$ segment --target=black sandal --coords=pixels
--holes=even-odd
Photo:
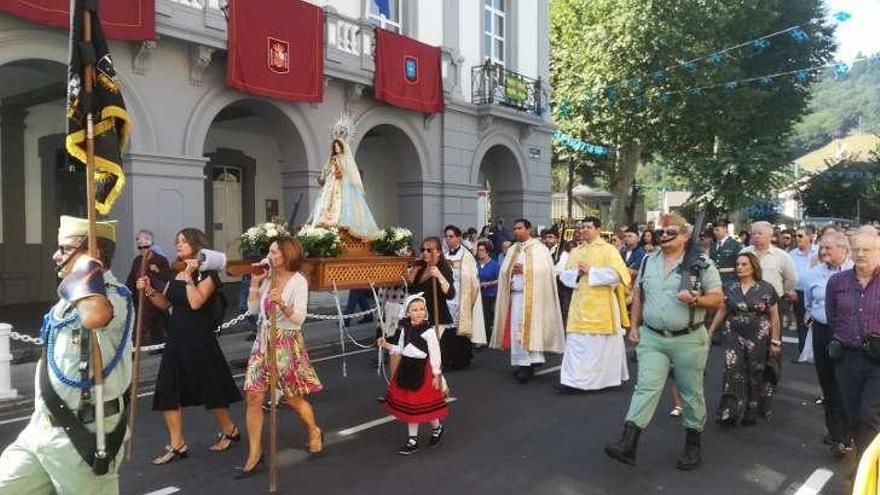
[[[163,465],[179,459],[185,459],[188,455],[188,448],[185,443],[177,448],[172,447],[170,444],[165,446],[164,452],[152,459],[152,465]]]
[[[234,425],[233,429],[231,434],[227,434],[222,431],[217,433],[217,439],[215,443],[209,448],[210,451],[215,452],[221,452],[226,450],[231,447],[233,443],[240,442],[241,436],[237,426]],[[219,447],[220,444],[225,441],[229,441],[224,447]]]

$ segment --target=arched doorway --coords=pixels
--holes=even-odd
[[[51,300],[58,280],[45,267],[54,249],[59,216],[65,214],[84,216],[86,203],[84,169],[77,163],[69,160],[64,149],[66,81],[67,69],[64,64],[44,59],[23,59],[0,65],[0,148],[0,305]]]
[[[241,233],[254,224],[270,221],[276,216],[288,220],[296,209],[294,224],[301,223],[308,214],[309,202],[305,194],[292,197],[288,189],[300,186],[292,182],[305,180],[307,169],[305,147],[299,130],[279,108],[267,101],[246,98],[227,105],[216,114],[207,132],[203,153],[207,158],[205,192],[205,229],[215,249],[225,252],[230,259],[240,258],[239,240]]]
[[[397,127],[389,124],[383,124],[371,128],[364,135],[357,148],[355,159],[360,170],[368,203],[380,228],[391,226],[403,226],[416,231],[421,228],[422,215],[421,166],[418,152],[407,134]]]
[[[476,222],[481,226],[492,222],[498,218],[504,219],[506,225],[510,226],[514,219],[523,215],[524,187],[518,159],[510,148],[501,144],[497,144],[490,147],[484,154],[481,160],[477,179],[478,191],[477,215]]]

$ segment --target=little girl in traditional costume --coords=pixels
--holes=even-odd
[[[408,437],[405,443],[397,453],[403,455],[408,455],[419,451],[418,428],[420,423],[430,422],[432,427],[429,445],[433,447],[438,444],[443,434],[444,428],[440,420],[448,415],[441,372],[441,356],[439,342],[434,329],[428,324],[426,302],[421,293],[410,296],[404,303],[407,317],[401,320],[401,331],[397,345],[391,344],[383,338],[378,339],[378,345],[401,357],[400,363],[389,384],[385,402],[386,410],[400,421],[407,423]]]

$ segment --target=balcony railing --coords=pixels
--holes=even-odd
[[[497,104],[541,116],[543,112],[543,96],[542,83],[540,79],[533,79],[505,68],[501,65],[492,63],[488,60],[484,65],[472,67],[472,90],[471,101],[475,104]]]

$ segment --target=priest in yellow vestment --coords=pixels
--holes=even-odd
[[[562,283],[574,289],[567,321],[566,345],[560,375],[560,383],[556,388],[562,393],[578,393],[618,386],[629,379],[625,354],[624,331],[629,325],[629,319],[626,311],[625,288],[630,282],[630,274],[619,251],[600,237],[601,220],[588,216],[583,220],[581,233],[584,243],[570,252],[565,270],[560,277]]]

